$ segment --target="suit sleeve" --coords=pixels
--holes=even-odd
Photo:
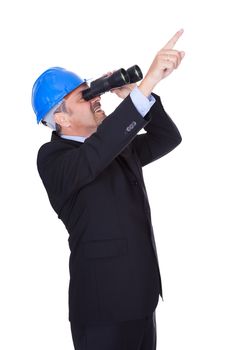
[[[137,135],[132,142],[132,145],[136,151],[140,161],[142,167],[160,158],[168,153],[174,149],[177,145],[181,143],[182,138],[178,129],[176,125],[165,111],[161,102],[160,96],[153,93],[152,94],[156,99],[155,105],[153,105],[148,113],[144,118],[149,118],[150,122],[143,128],[148,132],[141,134]]]
[[[84,143],[79,147],[70,147],[60,141],[50,142],[42,146],[38,152],[37,163],[38,170],[47,191],[54,196],[60,197],[69,195],[74,190],[78,190],[95,179],[112,161],[136,136],[140,129],[147,125],[151,117],[143,118],[137,110],[129,95],[120,103],[113,113],[106,117],[98,127],[96,132],[86,139]]]

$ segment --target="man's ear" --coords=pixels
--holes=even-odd
[[[68,113],[62,112],[58,112],[54,114],[54,119],[55,123],[56,123],[60,125],[62,126],[60,127],[70,127],[71,124],[70,123],[69,117]]]

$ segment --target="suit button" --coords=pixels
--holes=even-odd
[[[133,180],[132,183],[134,185],[138,185],[138,182],[135,180]]]

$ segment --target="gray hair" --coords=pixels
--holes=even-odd
[[[61,131],[61,126],[55,122],[54,118],[54,114],[56,113],[63,112],[67,112],[67,109],[65,104],[65,100],[64,99],[61,101],[52,108],[45,116],[42,121],[41,121],[43,125],[47,126],[54,130],[59,134]]]

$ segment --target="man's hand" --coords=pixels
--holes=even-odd
[[[143,92],[145,96],[149,96],[154,87],[158,82],[166,77],[171,74],[173,70],[178,68],[185,54],[184,51],[173,50],[173,48],[183,32],[183,29],[179,30],[167,43],[157,54],[154,59],[145,77],[139,86],[139,89]]]
[[[127,97],[137,84],[135,83],[131,83],[133,84],[127,84],[121,87],[112,89],[109,91],[113,92],[119,97],[123,99]]]

